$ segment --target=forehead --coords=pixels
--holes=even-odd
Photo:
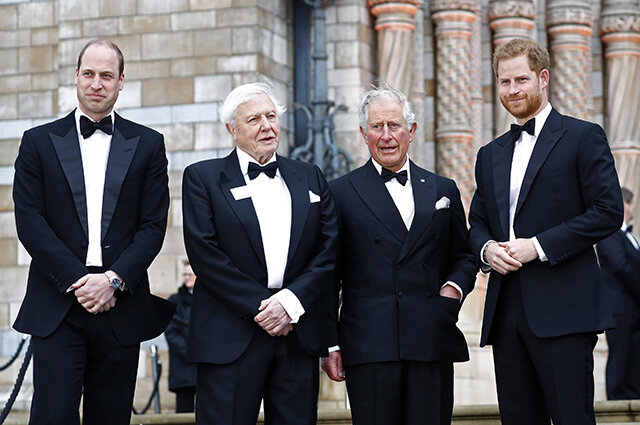
[[[368,122],[386,121],[390,120],[399,121],[404,121],[404,118],[402,108],[402,103],[389,99],[380,99],[370,104],[368,114]]]
[[[530,67],[528,59],[525,55],[521,55],[512,58],[500,60],[498,64],[498,78],[510,76],[520,74],[531,73],[533,72]]]
[[[119,67],[118,58],[116,52],[112,49],[104,45],[98,44],[94,44],[87,48],[82,56],[80,68],[84,69],[88,68],[93,69],[107,70],[118,71]]]
[[[236,116],[249,116],[263,113],[273,111],[276,109],[274,104],[270,98],[266,93],[261,93],[253,98],[239,105],[236,110]]]

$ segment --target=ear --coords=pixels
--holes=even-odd
[[[235,129],[227,123],[226,122],[225,126],[227,130],[230,134],[235,141]]]
[[[367,144],[367,134],[364,128],[363,127],[359,127],[361,135],[362,135],[364,140],[365,144]]]
[[[78,83],[79,74],[79,70],[77,67],[75,73],[74,84],[77,85]]]
[[[409,131],[410,133],[409,143],[413,141],[415,137],[415,133],[417,129],[417,124],[418,123],[414,122]]]
[[[539,75],[539,79],[540,89],[544,89],[548,86],[549,82],[549,72],[547,69],[542,69],[544,70],[541,70]]]
[[[125,77],[124,73],[120,75],[119,82],[119,90],[122,90],[124,86],[124,81]]]

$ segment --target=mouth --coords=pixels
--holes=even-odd
[[[379,150],[383,153],[393,153],[397,151],[398,147],[397,146],[394,146],[390,147],[380,147]]]
[[[268,137],[264,137],[259,139],[258,141],[261,143],[267,144],[272,143],[276,141],[276,139],[274,136],[270,136]]]
[[[97,101],[104,99],[105,96],[100,94],[94,93],[88,93],[87,96],[90,99],[95,100],[99,100]]]

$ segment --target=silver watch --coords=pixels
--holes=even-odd
[[[108,269],[105,273],[105,274],[109,280],[109,282],[110,286],[116,290],[124,291],[125,287],[124,283],[113,271],[109,270]]]

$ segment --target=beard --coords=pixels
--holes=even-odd
[[[528,118],[534,116],[541,106],[543,101],[543,95],[542,90],[538,90],[532,93],[526,93],[526,97],[516,105],[510,103],[509,100],[510,100],[509,96],[499,96],[502,104],[508,112],[516,118],[521,119]]]

